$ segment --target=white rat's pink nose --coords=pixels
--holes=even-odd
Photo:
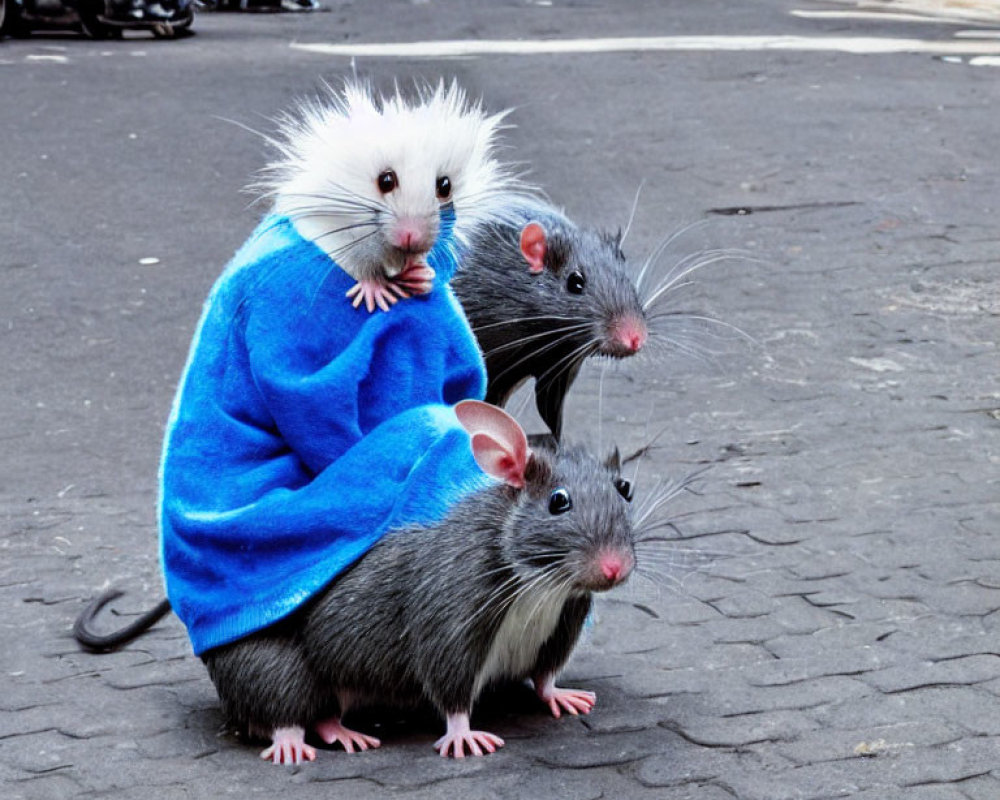
[[[394,228],[393,236],[395,245],[405,252],[418,252],[426,249],[426,243],[427,234],[424,226],[415,220],[404,219],[399,221]]]

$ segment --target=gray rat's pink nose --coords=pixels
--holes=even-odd
[[[638,352],[645,343],[648,334],[645,323],[641,320],[631,316],[623,319],[616,328],[615,337],[619,343],[631,353]]]
[[[625,580],[630,573],[633,565],[632,559],[625,556],[619,553],[605,552],[598,557],[598,565],[603,576],[613,585]]]

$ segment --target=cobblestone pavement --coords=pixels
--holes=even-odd
[[[660,333],[715,352],[696,359],[667,346],[629,364],[588,367],[571,397],[567,431],[591,442],[634,449],[657,437],[637,476],[638,491],[711,467],[669,509],[671,539],[642,549],[643,575],[600,602],[595,625],[566,669],[566,683],[596,690],[599,704],[587,718],[552,720],[526,692],[511,690],[485,701],[480,716],[508,745],[490,758],[445,761],[430,748],[441,727],[431,716],[382,714],[362,721],[385,741],[381,750],[355,755],[329,750],[303,768],[273,768],[225,728],[211,684],[174,617],[120,653],[94,657],[76,649],[69,628],[86,600],[108,585],[126,588],[114,625],[160,596],[153,509],[160,432],[202,298],[217,272],[257,219],[236,191],[265,157],[259,142],[220,117],[258,128],[295,93],[349,70],[348,61],[290,50],[289,41],[731,33],[898,36],[957,42],[948,26],[795,18],[792,2],[643,4],[589,5],[391,4],[333,3],[330,15],[200,15],[191,41],[100,43],[52,38],[0,42],[0,125],[6,150],[0,188],[0,350],[3,354],[0,484],[2,649],[0,776],[3,798],[376,797],[543,798],[994,800],[1000,796],[1000,388],[997,202],[997,68],[927,54],[868,56],[829,52],[690,52],[361,62],[374,76],[455,74],[495,107],[515,104],[512,152],[575,218],[614,227],[625,222],[636,186],[645,183],[627,248],[640,262],[668,232],[683,230],[657,265],[658,275],[699,250],[732,247],[750,255],[707,265],[669,307],[704,311],[742,330],[662,320]]]

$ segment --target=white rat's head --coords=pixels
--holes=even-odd
[[[380,98],[363,85],[348,83],[341,94],[332,93],[328,100],[303,103],[296,114],[281,119],[280,138],[274,141],[281,157],[269,165],[264,186],[274,201],[274,213],[289,217],[302,235],[316,244],[355,278],[397,275],[409,262],[421,263],[440,236],[442,221],[454,218],[454,234],[460,238],[481,218],[490,216],[503,195],[515,182],[505,168],[492,158],[504,113],[488,116],[478,104],[469,103],[463,90],[454,82],[448,87],[442,82],[409,101],[398,94]]]

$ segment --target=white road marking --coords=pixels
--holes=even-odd
[[[293,49],[325,55],[352,57],[443,58],[488,55],[548,55],[621,52],[766,51],[837,52],[858,54],[1000,55],[1000,41],[939,41],[908,38],[756,35],[749,36],[707,35],[703,36],[638,37],[533,40],[450,40],[392,43],[344,44],[291,42]]]
[[[794,9],[789,13],[793,16],[806,19],[850,19],[911,22],[941,24],[948,21],[926,15],[884,11],[848,11]],[[951,21],[956,25],[956,21]]]
[[[973,66],[985,66],[1000,67],[1000,56],[978,56],[970,59],[968,63]]]
[[[44,61],[58,63],[68,63],[69,59],[65,56],[59,55],[50,55],[30,54],[26,56],[26,60],[31,61]]]

